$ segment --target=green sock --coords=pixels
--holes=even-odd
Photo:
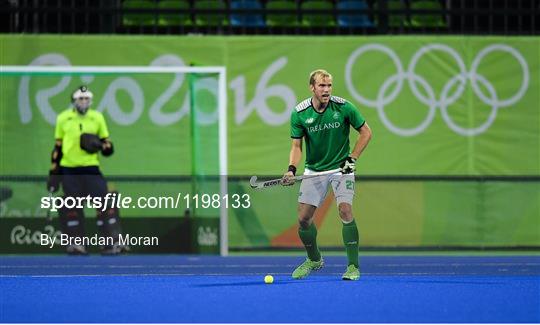
[[[318,261],[322,258],[316,242],[317,231],[316,226],[312,223],[307,229],[303,229],[300,226],[298,232],[301,240],[304,245],[309,259],[313,261]]]
[[[349,223],[343,223],[342,234],[348,260],[348,265],[354,264],[358,268],[358,258],[359,250],[358,246],[359,236],[357,227],[354,218],[353,221]]]

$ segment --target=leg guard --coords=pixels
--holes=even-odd
[[[122,232],[119,210],[115,207],[107,207],[106,211],[98,211],[97,214],[97,222],[96,220],[99,236],[112,238],[114,243],[113,245],[102,246],[101,248],[102,254],[113,254],[111,255],[127,252],[129,249],[129,247],[120,245],[119,236]]]
[[[85,236],[84,221],[84,213],[82,209],[68,209],[64,207],[59,210],[59,219],[62,233],[66,234],[70,237],[81,237]],[[83,254],[87,254],[86,247],[79,245],[69,245],[65,248],[68,254],[78,255]]]

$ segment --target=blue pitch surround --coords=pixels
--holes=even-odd
[[[540,256],[455,257],[419,256],[370,256],[361,258],[361,280],[356,282],[341,281],[340,276],[345,268],[346,257],[327,256],[324,269],[303,280],[292,280],[289,275],[303,257],[235,257],[175,256],[160,256],[83,257],[49,256],[33,257],[0,256],[0,321],[5,322],[403,322],[540,322]],[[269,285],[263,283],[264,274],[274,274],[275,282]]]

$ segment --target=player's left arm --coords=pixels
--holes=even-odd
[[[350,157],[354,158],[355,160],[359,158],[359,157],[367,146],[372,137],[372,133],[371,129],[367,123],[365,121],[361,127],[357,129],[358,133],[358,136],[356,142],[352,151],[350,155]]]
[[[104,118],[103,115],[101,115],[99,128],[98,135],[102,143],[101,151],[104,156],[109,156],[113,154],[114,153],[114,149],[113,144],[109,137],[109,132]]]
[[[349,112],[348,117],[350,124],[354,129],[358,131],[358,136],[353,149],[350,154],[346,159],[341,165],[341,167],[344,173],[351,173],[355,171],[355,165],[356,161],[360,156],[367,146],[372,137],[372,133],[371,129],[361,114],[358,109],[351,104],[347,102]]]

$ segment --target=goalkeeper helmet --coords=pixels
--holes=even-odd
[[[87,112],[89,108],[92,103],[93,94],[88,89],[86,86],[80,86],[77,90],[73,92],[72,97],[72,102],[75,108],[79,113],[83,115]]]

